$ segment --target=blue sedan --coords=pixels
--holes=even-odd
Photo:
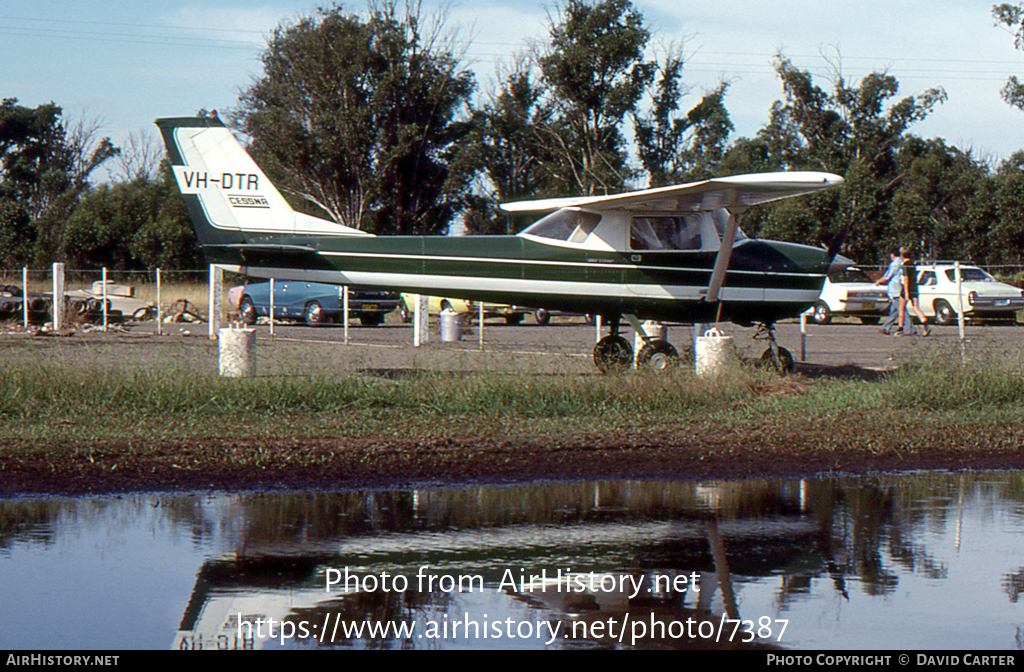
[[[342,314],[342,286],[338,285],[312,282],[274,280],[274,304],[275,318],[303,320],[307,325],[316,326],[337,321]],[[399,302],[398,294],[394,292],[360,289],[349,289],[349,317],[356,317],[365,326],[376,326],[383,322],[387,313],[395,310]],[[270,316],[270,282],[258,282],[245,284],[238,305],[240,319],[246,324],[255,325],[258,316]]]

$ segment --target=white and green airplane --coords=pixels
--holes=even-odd
[[[157,120],[200,243],[209,262],[254,277],[327,282],[601,315],[611,332],[594,346],[594,362],[604,371],[628,366],[633,360],[632,345],[618,333],[623,318],[635,327],[645,343],[636,357],[640,365],[667,367],[679,356],[671,343],[645,335],[642,320],[694,323],[724,321],[762,325],[770,340],[764,359],[781,368],[792,364],[789,353],[775,344],[772,327],[778,320],[797,316],[816,302],[833,255],[822,248],[745,237],[737,220],[750,206],[838,186],[843,178],[828,173],[791,172],[744,175],[604,196],[550,199],[501,204],[504,211],[549,213],[515,236],[378,236],[294,211],[225,125],[213,118],[171,118]]]

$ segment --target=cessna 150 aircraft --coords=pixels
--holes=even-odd
[[[764,359],[780,368],[793,362],[789,353],[775,344],[773,324],[780,319],[797,316],[816,302],[834,254],[816,247],[746,238],[736,218],[753,205],[825,189],[842,183],[842,178],[828,173],[798,172],[745,175],[605,196],[547,199],[500,205],[508,211],[549,213],[516,236],[378,236],[294,211],[228,129],[216,118],[171,118],[158,120],[179,187],[208,261],[250,276],[347,284],[602,315],[611,332],[594,347],[594,361],[602,371],[628,367],[634,359],[631,345],[618,332],[623,318],[635,327],[645,343],[637,357],[638,364],[659,368],[675,362],[678,353],[670,343],[646,336],[640,321],[712,322],[722,320],[762,325],[770,341]]]

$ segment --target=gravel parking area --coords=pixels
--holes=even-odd
[[[478,327],[465,328],[461,342],[441,343],[436,320],[432,323],[428,343],[413,348],[413,328],[392,318],[378,328],[350,324],[347,345],[343,325],[315,327],[286,323],[277,324],[272,337],[267,325],[257,325],[257,349],[260,375],[293,374],[305,368],[331,367],[368,370],[411,369],[451,370],[534,371],[554,373],[598,374],[591,357],[596,331],[581,318],[556,317],[546,326],[535,325],[530,317],[523,325],[511,326],[491,319],[484,325],[482,349]],[[844,367],[865,372],[879,372],[943,352],[953,357],[960,351],[957,327],[933,327],[931,336],[891,337],[880,333],[878,327],[851,323],[835,323],[824,326],[809,324],[803,350],[799,323],[783,323],[777,327],[778,342],[792,352],[799,371],[810,374]],[[207,324],[163,324],[164,336],[155,337],[155,323],[140,323],[108,333],[79,331],[67,336],[34,336],[0,330],[0,348],[22,346],[43,355],[54,350],[70,357],[99,361],[110,358],[122,363],[137,362],[141,367],[154,360],[183,357],[216,366],[217,345],[207,337]],[[1006,357],[1018,361],[1022,353],[1022,327],[1012,325],[967,326],[965,350],[972,357]],[[767,346],[754,338],[757,330],[726,323],[720,328],[731,337],[739,356],[756,360]],[[668,324],[666,337],[681,351],[694,335],[691,325]],[[630,339],[633,331],[626,326],[622,333]]]

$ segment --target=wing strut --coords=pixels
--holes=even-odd
[[[720,246],[716,258],[711,278],[704,297],[705,302],[715,302],[719,301],[719,295],[731,257],[736,233],[738,226],[738,216],[747,209],[742,206],[725,208],[728,215]]]

